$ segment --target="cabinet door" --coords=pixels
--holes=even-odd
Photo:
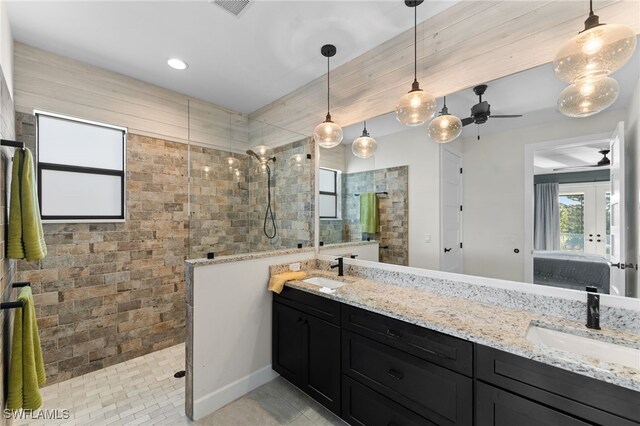
[[[295,385],[301,386],[303,377],[303,335],[304,331],[302,313],[299,311],[278,303],[273,303],[272,326],[272,368],[282,376]]]
[[[476,426],[555,426],[559,425],[568,426],[586,426],[590,424],[560,412],[483,383],[476,382]]]
[[[340,382],[341,374],[340,367],[341,351],[340,330],[338,326],[312,316],[304,315],[304,322],[306,329],[304,336],[304,349],[303,353],[304,363],[304,380],[303,389],[312,397],[333,412],[340,416]]]

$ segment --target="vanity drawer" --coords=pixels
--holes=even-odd
[[[372,426],[386,426],[390,425],[399,426],[436,426],[436,424],[429,421],[363,385],[343,375],[342,387],[343,391],[342,412],[343,410],[342,418],[351,425]]]
[[[340,325],[340,303],[330,299],[300,290],[285,286],[281,294],[273,294],[273,300],[289,306],[329,322],[333,324]]]
[[[473,386],[472,379],[365,337],[343,330],[342,334],[343,356],[342,365],[343,373],[358,381],[416,413],[439,425],[468,425],[472,423],[473,400],[472,395]]]
[[[597,424],[612,425],[640,424],[640,393],[535,361],[476,344],[476,374],[478,379],[555,408]]]
[[[420,358],[472,377],[473,373],[473,343],[421,327],[351,306],[342,305],[342,321],[343,327],[352,331],[412,354]]]

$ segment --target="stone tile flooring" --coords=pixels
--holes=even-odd
[[[14,420],[13,425],[88,425],[92,426],[107,425],[192,425],[251,426],[289,425],[296,426],[345,425],[342,421],[285,380],[277,378],[197,422],[189,421],[184,412],[184,378],[174,378],[174,373],[184,368],[184,343],[60,383],[44,387],[42,391],[44,413],[51,413],[55,410],[69,410],[70,418],[57,420],[40,418],[36,420],[32,418]]]

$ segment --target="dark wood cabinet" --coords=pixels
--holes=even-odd
[[[580,426],[585,425],[640,426],[640,393],[542,363],[414,325],[306,292],[286,287],[280,295],[274,295],[273,312],[273,369],[285,378],[352,425],[391,426],[435,425],[442,426],[464,425],[489,426]]]
[[[476,426],[575,426],[587,426],[592,424],[575,418],[559,411],[481,382],[478,382],[476,388]]]
[[[343,330],[343,373],[436,424],[444,426],[463,425],[471,425],[473,416],[473,383],[472,379],[368,338]]]
[[[278,299],[274,299],[273,307],[272,338],[272,368],[282,376],[298,387],[333,412],[340,416],[340,385],[341,375],[340,366],[341,344],[339,326],[327,321],[284,303],[279,303]],[[309,311],[316,312],[315,308]]]

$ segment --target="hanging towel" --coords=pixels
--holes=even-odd
[[[376,193],[362,193],[360,196],[360,224],[362,233],[370,233],[375,234],[378,230],[379,225],[378,204],[378,199]]]
[[[40,215],[32,155],[29,149],[16,149],[13,159],[13,167],[12,174],[7,252],[8,257],[14,259],[38,260],[46,257],[47,251]]]
[[[297,272],[291,271],[274,275],[270,278],[268,290],[272,291],[278,294],[280,294],[283,289],[284,285],[287,281],[300,280],[306,278],[307,274],[303,271]]]
[[[34,410],[40,407],[42,402],[39,388],[44,384],[46,379],[32,295],[31,287],[23,287],[18,294],[18,300],[24,301],[24,306],[15,310],[10,368],[8,385],[7,408],[11,410],[26,409]]]

